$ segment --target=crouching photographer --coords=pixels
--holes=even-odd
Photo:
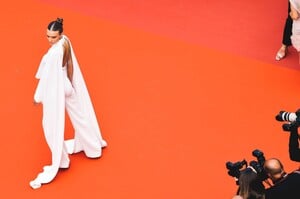
[[[238,185],[237,193],[236,194],[232,199],[265,199],[265,187],[263,182],[267,180],[268,176],[265,174],[263,166],[265,161],[264,155],[261,151],[256,149],[252,153],[252,155],[256,157],[258,161],[251,161],[249,165],[247,161],[245,160],[239,161],[234,163],[230,162],[226,162],[226,167],[228,170],[228,174],[231,176],[236,180],[236,184]]]
[[[287,122],[282,125],[283,130],[286,131],[290,132],[289,139],[289,156],[291,160],[295,161],[300,162],[300,156],[299,141],[299,137],[298,128],[300,125],[300,109],[295,112],[291,112],[281,111],[275,116],[276,120],[282,122]]]
[[[265,199],[299,199],[300,197],[300,171],[298,170],[294,171],[290,173],[286,173],[282,164],[279,160],[275,158],[271,158],[271,159],[266,160],[264,164],[264,168],[265,172],[271,180],[272,180],[273,184],[270,188],[266,189],[265,195]]]

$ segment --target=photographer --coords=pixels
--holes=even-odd
[[[265,190],[264,186],[262,182],[259,178],[256,171],[253,167],[250,166],[241,172],[239,179],[238,177],[239,187],[237,193],[238,194],[231,199],[264,199]]]
[[[264,169],[269,178],[272,180],[273,184],[270,188],[266,189],[266,193],[265,198],[268,199],[299,199],[300,197],[300,170],[289,173],[290,174],[286,173],[282,164],[279,160],[275,158],[271,158],[271,159],[266,160],[264,164]]]
[[[298,127],[300,126],[296,125],[298,126],[293,126],[290,128],[289,145],[289,156],[291,160],[295,161],[300,162],[300,156],[299,141]]]
[[[282,125],[284,131],[288,131],[290,132],[289,139],[289,156],[291,160],[295,161],[300,162],[300,155],[299,142],[299,138],[298,129],[300,125],[300,110],[298,110],[294,113],[292,112],[280,111],[279,113],[276,117],[276,120],[281,122],[284,121],[289,122],[287,123]]]
[[[252,151],[252,155],[257,159],[249,162],[249,163],[244,159],[240,161],[234,162],[229,161],[225,163],[228,170],[228,174],[234,178],[236,182],[236,185],[238,185],[238,189],[236,195],[231,199],[265,199],[265,188],[264,183],[271,185],[267,181],[268,177],[264,171],[264,167],[265,159],[264,154],[260,149],[256,149]]]

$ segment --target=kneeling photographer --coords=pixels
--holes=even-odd
[[[266,160],[264,164],[264,168],[265,172],[271,180],[272,180],[273,184],[270,188],[266,189],[266,193],[265,198],[268,199],[299,199],[300,197],[300,171],[298,170],[294,171],[290,173],[286,173],[282,164],[279,160],[275,158],[271,158],[271,159]]]
[[[289,139],[289,156],[291,160],[295,161],[300,162],[300,156],[299,141],[299,137],[298,128],[300,125],[300,109],[294,113],[292,112],[280,111],[278,115],[275,117],[277,121],[284,122],[288,122],[284,124],[283,123],[282,127],[284,131],[286,131],[290,132]]]

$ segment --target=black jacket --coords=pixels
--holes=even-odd
[[[290,132],[289,143],[289,155],[291,160],[295,161],[300,162],[300,152],[298,138],[299,140],[298,131],[298,125],[297,127],[293,127]],[[300,199],[300,197],[298,198]],[[300,186],[299,187],[300,189]]]
[[[295,171],[289,174],[280,181],[270,188],[269,187],[266,191],[266,199],[300,199],[300,171]]]

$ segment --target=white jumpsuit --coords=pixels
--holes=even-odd
[[[42,122],[45,138],[52,154],[52,164],[44,167],[42,172],[38,174],[36,178],[30,182],[30,186],[35,189],[41,187],[42,184],[51,182],[55,177],[59,168],[68,168],[70,160],[68,154],[76,153],[83,151],[87,157],[94,158],[100,157],[102,153],[102,148],[107,146],[106,142],[102,137],[101,133],[90,97],[83,77],[69,39],[64,34],[59,41],[50,47],[48,51],[42,58],[36,77],[39,81],[34,96],[34,100],[43,104],[43,118]],[[68,78],[66,67],[62,67],[63,59],[63,45],[65,41],[69,41],[73,66],[73,74],[72,85]],[[65,116],[65,110],[67,111],[74,129],[74,139],[64,140]]]

